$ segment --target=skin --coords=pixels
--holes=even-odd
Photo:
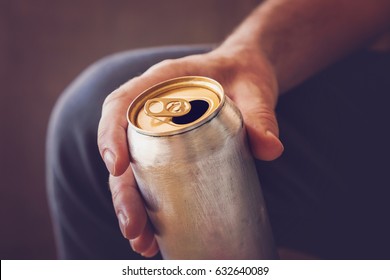
[[[278,137],[279,132],[274,110],[280,93],[285,92],[335,61],[356,50],[366,47],[387,30],[390,26],[390,0],[269,0],[260,4],[228,38],[218,47],[209,53],[164,61],[155,65],[140,76],[130,80],[109,95],[104,102],[98,133],[98,144],[100,152],[110,173],[110,189],[122,234],[128,239],[133,250],[147,257],[154,256],[159,250],[139,192],[129,165],[130,160],[126,135],[127,126],[126,113],[128,106],[135,97],[143,91],[159,82],[176,77],[191,75],[207,76],[219,81],[223,86],[227,95],[233,100],[242,112],[247,129],[253,155],[259,159],[269,161],[277,158],[283,153],[283,146]]]

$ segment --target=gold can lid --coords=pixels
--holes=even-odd
[[[224,102],[225,98],[222,86],[214,80],[206,77],[194,76],[186,76],[165,81],[154,86],[144,91],[130,104],[127,115],[129,124],[133,128],[141,133],[154,136],[162,136],[178,134],[196,128],[210,120],[218,113]]]

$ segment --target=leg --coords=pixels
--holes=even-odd
[[[386,239],[389,232],[385,220],[386,214],[390,213],[387,201],[389,179],[386,175],[386,160],[390,153],[387,147],[390,137],[384,126],[389,115],[386,101],[390,100],[386,92],[390,87],[386,75],[389,71],[390,59],[388,55],[361,54],[347,59],[328,69],[281,98],[277,110],[285,152],[281,158],[271,163],[259,162],[259,171],[276,239],[277,245],[311,253],[323,258],[388,258],[389,244]],[[112,206],[109,192],[106,186],[107,174],[96,147],[96,131],[102,103],[106,95],[132,76],[140,74],[151,65],[165,58],[172,58],[202,51],[203,49],[167,49],[127,53],[104,60],[87,71],[67,89],[53,113],[48,136],[48,173],[49,195],[58,238],[61,258],[137,258],[130,251],[127,241],[121,238]]]
[[[132,252],[128,243],[121,235],[114,212],[108,187],[108,173],[103,162],[100,157],[96,143],[97,135],[97,129],[103,101],[108,94],[129,79],[140,74],[159,61],[207,51],[208,47],[201,46],[197,47],[182,47],[160,48],[126,52],[111,56],[98,62],[81,74],[65,91],[58,102],[52,114],[49,126],[47,142],[47,175],[48,195],[57,241],[60,258],[75,259],[133,259],[140,258],[138,254]]]
[[[388,127],[390,97],[389,93],[390,87],[390,54],[364,52],[352,56],[327,69],[280,98],[277,110],[282,142],[285,146],[285,151],[281,158],[273,162],[259,162],[259,174],[265,194],[275,237],[278,245],[313,254],[321,258],[340,259],[390,259],[390,228],[387,221],[390,213],[390,183],[388,158],[390,158],[390,133]]]

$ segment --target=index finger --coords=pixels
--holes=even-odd
[[[129,165],[129,155],[127,145],[127,126],[126,111],[133,98],[125,92],[122,87],[108,95],[103,104],[102,113],[98,129],[98,145],[100,153],[110,173],[115,176],[122,175]]]
[[[100,153],[111,175],[118,176],[124,173],[129,165],[130,160],[127,142],[127,130],[128,124],[126,114],[128,107],[133,100],[137,96],[145,90],[154,85],[165,80],[176,77],[180,74],[180,67],[174,67],[175,61],[166,60],[152,67],[141,76],[132,79],[107,96],[103,104],[102,113],[98,129],[98,145]]]

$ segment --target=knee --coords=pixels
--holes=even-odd
[[[113,63],[111,58],[105,58],[90,66],[83,72],[62,92],[53,109],[49,121],[46,143],[46,158],[48,175],[55,172],[64,173],[68,169],[73,169],[77,167],[71,167],[75,162],[73,159],[85,160],[97,151],[96,137],[98,124],[100,117],[102,104],[105,98],[115,87],[115,82],[111,76],[106,74],[109,68],[113,68]],[[87,153],[88,157],[84,157]]]
[[[58,149],[61,145],[75,142],[76,138],[80,140],[86,137],[91,137],[96,138],[97,127],[100,117],[102,104],[107,95],[121,84],[126,78],[121,76],[122,72],[120,68],[124,68],[117,56],[113,55],[102,59],[94,63],[85,70],[62,92],[53,109],[50,117],[48,129],[47,140],[48,148],[52,148],[49,154],[53,154],[54,150]],[[124,71],[128,78],[129,73]]]

